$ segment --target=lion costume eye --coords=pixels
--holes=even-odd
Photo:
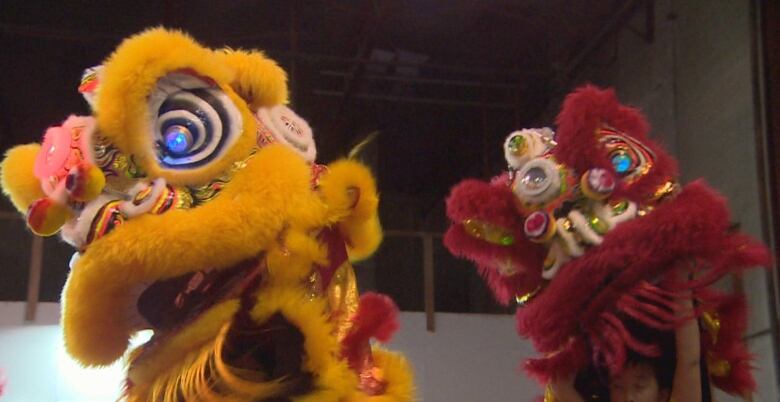
[[[160,80],[150,99],[151,116],[154,116],[153,128],[157,159],[161,166],[172,169],[187,169],[203,166],[221,155],[235,142],[242,130],[242,120],[240,112],[227,95],[221,89],[205,79],[185,73],[172,73]]]
[[[602,128],[600,141],[607,150],[608,157],[613,166],[616,174],[629,184],[637,180],[643,176],[652,168],[655,158],[651,150],[638,141],[611,128]]]
[[[562,185],[560,169],[551,159],[545,158],[537,158],[526,163],[520,171],[516,175],[512,185],[512,189],[518,198],[524,202],[531,204],[542,204],[552,200],[557,196],[561,194],[562,189]]]

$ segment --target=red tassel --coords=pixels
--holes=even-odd
[[[342,356],[346,358],[348,362],[358,364],[362,359],[365,348],[371,338],[375,338],[383,342],[388,342],[399,326],[398,319],[398,309],[392,300],[387,296],[376,293],[370,292],[361,296],[357,311],[351,320],[353,325],[342,341]]]

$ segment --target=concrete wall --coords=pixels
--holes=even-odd
[[[613,41],[606,42],[581,72],[578,81],[590,81],[615,87],[621,100],[642,108],[653,126],[653,133],[678,159],[684,183],[700,176],[729,198],[734,222],[739,222],[743,230],[758,238],[762,238],[758,167],[755,137],[756,129],[753,80],[751,60],[751,29],[750,2],[746,0],[657,0],[655,11],[655,40],[651,44],[629,30],[622,30]],[[764,270],[754,270],[745,276],[744,283],[750,306],[748,338],[750,346],[757,358],[755,375],[760,386],[753,401],[779,401],[776,356],[770,332],[770,317],[767,276]],[[645,15],[641,10],[628,24],[642,30]],[[721,395],[719,401],[736,400]]]

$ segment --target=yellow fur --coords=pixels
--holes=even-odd
[[[155,345],[155,353],[146,354],[143,360],[131,359],[132,366],[128,373],[128,377],[134,384],[142,387],[150,384],[157,378],[161,377],[165,370],[181,365],[182,356],[185,356],[201,348],[205,345],[210,345],[212,340],[216,337],[220,330],[238,309],[238,300],[232,299],[213,307],[196,320],[193,324],[186,327],[162,344]]]
[[[287,231],[282,240],[281,244],[275,244],[267,251],[266,258],[270,280],[273,286],[280,285],[291,285],[300,284],[310,273],[312,263],[323,265],[327,264],[327,250],[313,238],[299,231]]]
[[[359,261],[369,257],[374,253],[381,243],[383,237],[382,230],[378,215],[363,222],[355,222],[347,221],[339,225],[343,233],[345,233],[348,239],[347,250],[351,261]]]
[[[44,197],[40,182],[33,175],[33,167],[40,148],[40,144],[28,144],[14,147],[7,151],[5,157],[0,166],[0,184],[4,193],[8,196],[13,204],[20,212],[25,213],[31,204],[38,199]]]
[[[281,312],[287,320],[298,328],[304,335],[304,348],[306,355],[304,363],[304,370],[314,374],[314,381],[315,391],[303,397],[293,398],[295,402],[332,401],[337,401],[341,395],[345,395],[357,386],[357,379],[347,366],[345,362],[337,358],[339,351],[339,345],[336,339],[332,334],[334,329],[327,317],[325,304],[323,299],[309,300],[305,293],[295,288],[274,287],[261,291],[258,295],[258,299],[263,301],[256,305],[252,312],[252,317],[258,322],[263,322],[276,312]]]
[[[86,183],[83,194],[80,195],[79,201],[90,201],[97,197],[102,191],[106,183],[106,179],[102,171],[97,166],[91,166],[87,171]]]
[[[320,180],[320,193],[328,208],[328,219],[334,222],[338,222],[342,234],[346,237],[350,259],[354,261],[369,257],[377,249],[382,239],[382,233],[378,218],[378,205],[379,199],[374,178],[367,167],[353,160],[343,159],[328,165],[328,170]],[[353,206],[354,200],[349,194],[348,189],[357,189],[359,193],[358,203]]]
[[[148,214],[125,222],[121,228],[94,242],[78,261],[66,284],[63,297],[63,324],[66,347],[73,356],[88,365],[108,364],[120,357],[126,347],[131,330],[116,311],[125,311],[133,300],[127,292],[138,284],[169,278],[211,267],[224,268],[253,257],[270,248],[286,224],[292,229],[313,227],[323,220],[324,206],[308,187],[309,167],[294,152],[279,144],[261,149],[232,180],[213,201],[191,210],[173,210],[159,216]],[[90,300],[102,300],[91,304]]]
[[[411,401],[415,400],[415,387],[413,381],[413,371],[409,363],[402,355],[395,353],[376,347],[373,347],[373,354],[376,365],[383,371],[384,379],[388,384],[384,395],[369,397],[366,401],[373,402],[394,402]]]
[[[354,392],[345,398],[343,402],[408,402],[416,400],[416,390],[413,381],[412,369],[408,362],[402,355],[390,352],[381,348],[374,346],[372,350],[375,365],[382,370],[384,380],[387,384],[384,394],[375,396],[369,396],[357,391]]]
[[[235,72],[233,79],[228,84],[246,101],[252,111],[256,110],[261,107],[267,107],[287,103],[288,99],[287,78],[286,73],[273,61],[265,57],[262,52],[226,49],[217,54],[225,64],[233,68]]]

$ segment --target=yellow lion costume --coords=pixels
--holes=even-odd
[[[370,338],[386,340],[397,326],[395,306],[387,297],[370,293],[359,298],[351,262],[372,255],[381,240],[375,181],[367,168],[353,160],[342,160],[327,166],[314,164],[316,150],[309,125],[285,106],[288,97],[285,72],[260,52],[205,48],[183,33],[154,28],[124,41],[102,66],[87,70],[79,89],[93,108],[93,116],[70,116],[62,125],[48,128],[43,143],[11,148],[2,164],[2,187],[37,235],[57,234],[77,248],[63,295],[63,327],[67,352],[87,366],[107,365],[126,355],[128,361],[126,401],[408,401],[414,398],[411,370],[403,357],[371,345]],[[153,328],[152,340],[126,354],[129,340],[136,331]]]

